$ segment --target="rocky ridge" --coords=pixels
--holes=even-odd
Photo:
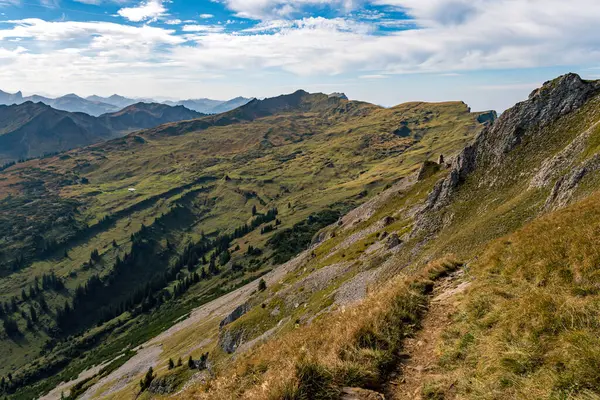
[[[527,100],[518,104],[504,113],[492,124],[486,127],[476,138],[473,144],[466,147],[453,161],[450,174],[436,184],[427,201],[424,210],[438,210],[448,204],[455,189],[477,168],[484,168],[491,170],[497,168],[511,151],[521,144],[525,137],[534,137],[547,126],[561,117],[578,109],[591,98],[600,92],[600,81],[585,81],[575,74],[568,74],[551,81],[547,82],[540,88],[532,92]]]

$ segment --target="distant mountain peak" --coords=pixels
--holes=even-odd
[[[346,95],[346,94],[339,92],[335,92],[328,95],[330,96],[328,97],[333,98],[339,98],[345,100],[349,100],[349,99]]]

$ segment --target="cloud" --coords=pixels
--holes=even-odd
[[[386,79],[390,76],[379,74],[372,74],[370,75],[362,75],[358,77],[361,79]]]
[[[335,31],[360,33],[367,34],[373,31],[375,27],[370,24],[355,21],[343,18],[335,18],[329,19],[321,17],[311,17],[298,20],[288,20],[282,19],[276,20],[272,20],[261,22],[250,28],[243,29],[242,32],[247,33],[272,33],[276,32],[282,34],[287,34],[294,30],[321,30],[323,29]]]
[[[198,39],[197,46],[173,50],[174,56],[182,59],[189,56],[189,62],[199,64],[205,68],[245,68],[253,70],[263,68],[279,68],[298,75],[338,74],[363,70],[365,75],[386,74],[463,72],[473,70],[523,68],[563,65],[583,65],[600,62],[600,38],[595,33],[600,14],[600,3],[594,0],[574,0],[567,4],[559,0],[476,0],[472,2],[474,8],[465,11],[462,17],[441,16],[442,11],[457,4],[457,0],[380,0],[377,4],[401,7],[416,19],[412,22],[420,29],[407,29],[383,33],[374,30],[378,22],[360,23],[347,18],[307,18],[299,20],[276,19],[263,21],[240,33],[208,35]]]
[[[207,76],[240,74],[244,76],[277,71],[300,76],[331,76],[345,74],[373,80],[378,76],[414,73],[454,74],[477,70],[512,69],[566,65],[590,66],[600,64],[600,37],[596,34],[600,13],[600,2],[591,0],[505,0],[371,0],[379,6],[396,8],[411,16],[413,20],[395,20],[410,25],[397,30],[389,30],[390,11],[379,19],[361,20],[355,12],[335,18],[311,17],[304,18],[270,17],[234,31],[234,25],[201,24],[184,21],[180,30],[109,22],[49,22],[38,19],[26,19],[0,24],[0,45],[3,68],[0,72],[0,82],[24,82],[52,91],[49,85],[73,84],[83,87],[115,85],[113,90],[118,89],[117,83],[131,86],[146,79],[146,85],[178,82],[195,81]],[[334,0],[300,0],[293,3],[280,0],[226,0],[235,12],[270,12],[286,5],[299,10],[305,5],[344,5],[355,8],[359,3]],[[146,1],[135,7],[121,9],[119,13],[129,21],[142,22],[164,17],[167,12],[162,1]],[[16,53],[14,40],[27,51]],[[457,14],[444,12],[456,6]]]
[[[164,4],[164,0],[148,0],[135,7],[130,7],[119,9],[117,14],[128,20],[133,22],[154,21],[166,14],[167,10]]]
[[[348,12],[354,10],[363,0],[223,0],[226,6],[240,17],[261,20],[274,19],[291,16],[302,11],[305,7],[316,6],[328,6],[339,11]]]
[[[399,8],[418,20],[425,25],[458,25],[464,23],[484,9],[489,5],[500,2],[506,2],[506,0],[495,1],[491,0],[374,0],[373,4],[390,6]]]
[[[209,19],[214,17],[214,15],[212,14],[203,13],[205,14],[200,14],[199,17],[203,19]]]
[[[59,0],[40,0],[40,5],[47,8],[57,8],[61,5],[60,4]]]
[[[224,27],[219,25],[205,25],[194,24],[190,25],[186,25],[181,29],[185,32],[198,32],[211,33],[220,32],[224,31]]]

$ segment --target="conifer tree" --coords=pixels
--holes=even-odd
[[[38,316],[36,311],[34,307],[30,306],[30,310],[29,308],[30,313],[30,317],[31,321],[36,322],[38,321]]]
[[[261,291],[261,292],[266,290],[267,288],[267,287],[266,283],[264,279],[262,279],[259,281],[258,290]]]

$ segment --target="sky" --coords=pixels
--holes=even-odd
[[[345,92],[349,98],[390,106],[409,101],[436,101],[463,100],[475,110],[495,109],[501,111],[526,98],[531,91],[547,80],[568,72],[576,72],[588,79],[600,78],[600,0],[187,0],[0,0],[0,89],[55,96],[73,93],[83,96],[120,94],[125,96],[179,99],[198,98],[267,97],[302,89],[312,92]]]

